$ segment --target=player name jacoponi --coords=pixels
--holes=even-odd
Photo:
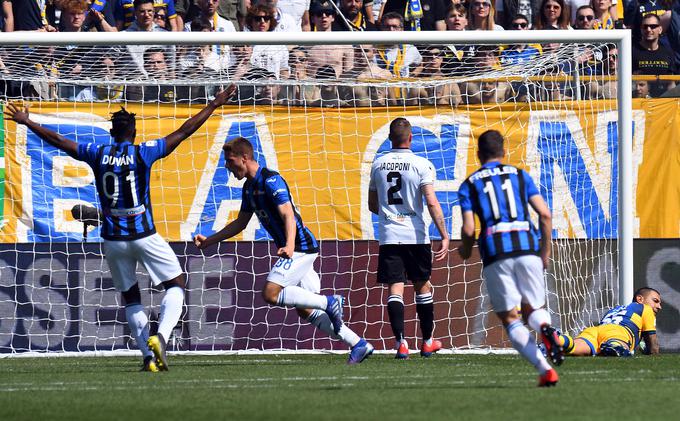
[[[410,163],[402,162],[385,162],[380,165],[379,170],[382,171],[409,171],[410,169],[411,164]]]
[[[517,168],[510,166],[498,166],[498,167],[487,169],[482,170],[475,173],[470,177],[470,181],[474,182],[479,179],[484,178],[490,177],[496,175],[513,174],[517,174],[518,171]]]

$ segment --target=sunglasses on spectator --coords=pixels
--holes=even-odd
[[[429,55],[433,57],[438,57],[442,54],[440,50],[427,50],[425,51],[426,55]]]
[[[582,21],[590,21],[594,19],[594,15],[578,15],[577,18],[577,20]]]
[[[259,22],[269,22],[272,18],[272,16],[264,15],[257,15],[250,18],[254,21]]]
[[[328,17],[333,16],[333,11],[318,11],[313,13],[313,16],[319,17],[326,16]]]
[[[166,15],[165,14],[161,14],[158,13],[154,14],[154,18],[159,19],[165,19]]]
[[[650,29],[654,30],[660,27],[660,24],[643,24],[642,27],[642,29]]]
[[[511,24],[513,28],[522,29],[529,27],[527,22],[514,22]]]
[[[473,2],[472,5],[472,7],[477,8],[486,8],[490,7],[490,3],[482,2]]]

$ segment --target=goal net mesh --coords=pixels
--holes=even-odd
[[[304,222],[322,243],[317,266],[324,294],[337,293],[347,297],[346,316],[348,326],[381,350],[395,346],[386,309],[387,289],[377,284],[377,221],[367,208],[369,167],[375,158],[389,150],[388,129],[391,119],[404,116],[413,124],[413,151],[431,161],[436,169],[435,189],[453,240],[449,256],[433,266],[435,337],[448,349],[467,350],[511,347],[485,294],[478,251],[465,263],[457,256],[461,221],[456,190],[468,174],[477,168],[476,139],[485,129],[497,129],[506,136],[507,161],[528,171],[553,211],[554,236],[552,266],[546,275],[547,301],[555,325],[571,333],[594,322],[617,301],[617,102],[613,45],[599,44],[358,46],[45,46],[0,47],[0,96],[28,104],[33,120],[77,142],[109,143],[110,114],[122,106],[137,115],[137,142],[153,141],[173,131],[211,99],[218,88],[235,82],[238,94],[171,155],[154,164],[150,188],[157,231],[170,242],[189,278],[184,313],[170,340],[170,351],[342,350],[347,348],[300,320],[294,310],[267,306],[259,293],[276,258],[274,247],[255,217],[241,235],[201,252],[191,243],[192,235],[216,233],[239,212],[242,184],[225,170],[221,146],[236,135],[246,137],[254,144],[258,163],[279,171],[287,181]],[[47,144],[25,127],[3,121],[4,158],[3,225],[0,234],[0,353],[134,350],[119,293],[115,292],[101,246],[100,229],[74,220],[70,209],[77,204],[99,205],[91,169]],[[405,336],[412,348],[421,346],[412,288],[405,288]],[[137,268],[143,302],[155,323],[163,291],[152,286],[144,269]],[[432,224],[429,231],[435,243],[440,237]]]

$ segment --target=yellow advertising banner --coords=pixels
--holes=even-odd
[[[367,207],[369,168],[376,155],[389,149],[389,122],[397,117],[407,117],[414,128],[413,151],[431,160],[437,170],[435,186],[451,233],[458,238],[460,222],[456,190],[467,175],[478,167],[474,139],[487,129],[497,129],[506,136],[507,161],[529,171],[554,212],[555,235],[562,238],[614,238],[617,226],[617,115],[612,101],[498,105],[472,108],[323,108],[223,107],[197,132],[169,156],[154,164],[150,182],[154,216],[159,233],[170,241],[190,240],[195,233],[210,234],[220,229],[239,212],[242,184],[227,172],[221,152],[224,142],[236,136],[247,137],[255,146],[258,162],[281,173],[307,226],[321,239],[375,239],[375,222]],[[69,210],[77,203],[98,204],[91,168],[44,143],[23,126],[7,121],[5,143],[6,176],[4,206],[6,223],[0,235],[0,242],[33,242],[82,241],[83,225],[72,219]],[[635,100],[634,105],[634,161],[629,171],[635,183],[636,236],[647,238],[680,238],[680,107],[676,99]],[[62,103],[35,103],[31,109],[31,118],[64,136],[79,142],[109,143],[110,113],[119,110],[118,104],[78,104]],[[157,139],[175,130],[201,108],[152,104],[130,105],[126,109],[137,114],[137,143]],[[262,240],[269,237],[254,219],[238,240]],[[98,239],[98,228],[89,233],[90,240]]]

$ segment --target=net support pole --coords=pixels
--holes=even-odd
[[[623,304],[632,301],[634,289],[633,277],[634,259],[633,241],[634,233],[634,221],[635,203],[633,203],[633,188],[634,184],[632,167],[633,139],[632,106],[632,58],[631,54],[632,44],[630,31],[626,31],[618,42],[619,56],[617,85],[618,95],[618,178],[619,182],[618,191],[618,266],[619,288],[619,303]]]

